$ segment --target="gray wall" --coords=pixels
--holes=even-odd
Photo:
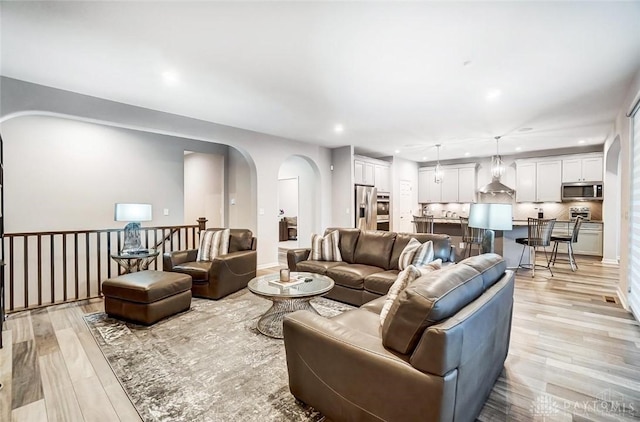
[[[80,120],[96,122],[114,126],[233,146],[250,162],[248,169],[228,168],[228,177],[236,182],[236,194],[251,195],[255,200],[244,198],[251,209],[239,210],[240,206],[235,205],[236,215],[230,205],[229,222],[230,227],[238,225],[249,226],[241,216],[255,215],[257,210],[256,232],[258,239],[258,263],[260,267],[277,265],[278,226],[272,222],[277,220],[277,181],[280,164],[290,155],[298,155],[306,157],[315,164],[318,172],[319,188],[317,193],[318,197],[320,225],[324,227],[331,225],[332,196],[330,167],[331,151],[327,148],[200,120],[138,107],[8,78],[2,77],[0,81],[2,92],[0,99],[1,122],[26,114],[44,115],[49,114],[68,116]],[[241,189],[240,181],[248,181],[248,188]],[[234,191],[229,186],[229,196]],[[29,160],[27,155],[20,160]],[[162,171],[161,167],[153,171]]]

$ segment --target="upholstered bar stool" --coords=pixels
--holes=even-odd
[[[433,214],[428,216],[413,216],[413,221],[416,233],[433,233],[434,219]]]
[[[551,236],[556,219],[548,219],[528,218],[528,237],[515,239],[516,243],[523,245],[523,249],[517,270],[521,268],[531,269],[533,278],[535,275],[535,270],[536,266],[548,269],[553,277],[553,273],[550,266],[551,256],[547,256],[546,246],[550,246],[551,240]],[[547,266],[540,265],[536,265],[536,250],[541,247],[544,251]],[[531,261],[529,264],[521,264],[526,247],[530,247]]]
[[[583,217],[579,216],[576,219],[576,220],[571,234],[567,235],[556,236],[552,236],[551,239],[554,243],[552,254],[552,264],[555,265],[557,259],[558,245],[561,243],[566,243],[569,262],[571,266],[572,271],[576,271],[578,268],[574,255],[573,248],[572,244],[577,242],[578,238],[579,231],[582,225]]]

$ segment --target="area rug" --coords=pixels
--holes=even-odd
[[[194,298],[190,310],[167,319],[148,327],[123,322],[98,313],[85,316],[85,320],[108,362],[142,418],[145,422],[173,421],[323,421],[323,416],[313,409],[296,401],[289,391],[284,345],[283,341],[266,337],[258,332],[255,327],[257,320],[270,306],[271,302],[257,297],[245,289],[218,301]],[[354,307],[323,298],[312,299],[313,306],[324,316],[332,316]]]

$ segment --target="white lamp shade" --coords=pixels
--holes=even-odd
[[[115,206],[115,221],[137,222],[146,221],[152,221],[152,208],[151,204],[138,204],[116,203]]]
[[[471,227],[478,228],[496,230],[512,230],[512,204],[507,204],[477,203],[479,204],[471,204],[470,208],[468,225]]]

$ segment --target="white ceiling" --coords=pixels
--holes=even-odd
[[[1,75],[113,100],[331,147],[353,144],[358,151],[385,157],[400,149],[399,156],[418,161],[435,159],[435,144],[442,143],[441,159],[491,155],[495,150],[494,135],[505,135],[500,144],[501,153],[577,146],[581,139],[587,144],[602,144],[609,133],[632,78],[640,68],[640,2],[381,2],[136,2],[47,2],[1,2]],[[169,85],[162,78],[165,71],[174,72],[178,79]],[[500,89],[502,96],[487,101],[487,92]],[[345,126],[342,134],[334,131],[336,123]]]

